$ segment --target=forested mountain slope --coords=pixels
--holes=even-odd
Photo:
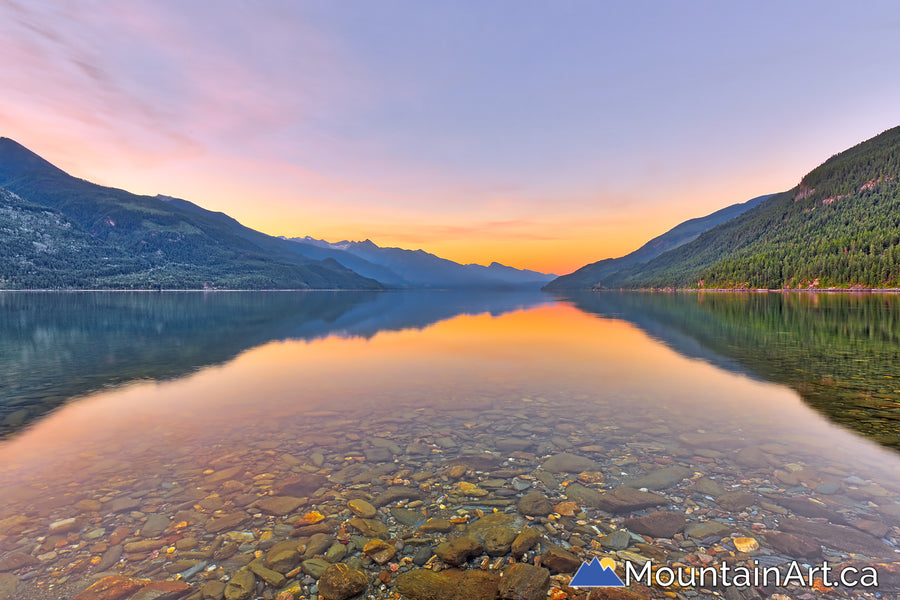
[[[95,184],[69,175],[9,138],[0,138],[0,186],[15,194],[0,196],[0,207],[11,221],[1,240],[16,247],[3,250],[0,277],[4,288],[197,288],[380,289],[380,283],[361,276],[332,260],[312,260],[296,252],[292,243],[249,229],[226,215],[210,211],[185,201],[159,196],[143,196]]]
[[[647,262],[667,251],[688,243],[709,229],[732,219],[756,206],[772,195],[756,197],[746,202],[732,205],[705,216],[688,220],[678,225],[661,235],[649,241],[638,249],[622,257],[606,259],[587,265],[567,275],[562,276],[552,281],[543,288],[548,291],[572,289],[588,289],[612,274],[637,264]]]
[[[723,288],[900,287],[900,127],[896,127],[833,157],[803,177],[798,186],[787,192],[773,196],[755,208],[702,234],[692,242],[663,254],[651,261],[608,276],[597,287],[614,288],[683,287]]]

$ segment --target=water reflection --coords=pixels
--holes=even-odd
[[[582,310],[599,315],[626,319],[682,354],[702,359],[724,368],[741,371],[794,388],[808,404],[834,421],[894,449],[900,449],[900,323],[900,296],[892,294],[716,293],[681,294],[621,293],[610,292],[573,295],[568,298]]]
[[[299,297],[290,296],[281,318],[260,310],[256,295],[225,296],[240,306],[209,315],[242,334],[220,336],[220,344],[240,338],[215,361],[194,361],[191,373],[103,389],[63,406],[0,445],[0,571],[21,597],[72,597],[96,577],[113,574],[160,579],[176,575],[196,587],[248,579],[257,596],[316,598],[327,565],[339,561],[364,574],[371,597],[388,599],[415,589],[463,581],[494,591],[509,564],[538,564],[561,576],[552,585],[561,589],[580,563],[594,556],[671,565],[759,564],[785,569],[791,560],[878,566],[882,594],[896,592],[900,583],[900,456],[831,423],[786,387],[697,359],[720,357],[687,331],[709,317],[697,297],[672,312],[652,304],[637,312],[638,295],[597,297],[610,304],[587,313],[568,303],[506,296],[506,300],[444,308],[407,296],[396,320],[379,322],[381,294],[339,310],[325,303],[326,318],[293,317]],[[781,594],[800,598],[811,590],[789,587],[739,591],[742,600]],[[182,311],[174,301],[162,321],[191,325],[203,308]],[[152,301],[141,295],[133,314],[152,314]],[[443,566],[440,577],[419,578],[425,564]],[[830,592],[834,598],[859,598],[856,591],[840,588]],[[656,589],[642,596],[662,598],[668,590]],[[735,299],[734,312],[754,313]],[[585,594],[569,589],[570,598],[584,600]],[[88,322],[104,322],[98,308]]]
[[[297,339],[312,340],[332,335],[370,337],[380,331],[422,327],[461,314],[488,313],[494,315],[547,302],[548,298],[538,293],[373,293],[369,292],[259,293],[0,293],[0,438],[68,400],[102,388],[142,379],[165,380],[184,376],[205,366],[227,362],[247,349],[275,340]]]

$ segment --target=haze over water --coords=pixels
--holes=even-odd
[[[147,576],[181,559],[199,563],[203,549],[237,540],[231,556],[209,557],[193,580],[225,578],[274,542],[304,539],[302,515],[316,510],[337,540],[344,529],[367,538],[378,537],[348,526],[350,498],[372,500],[392,540],[406,540],[393,560],[405,572],[421,547],[431,548],[458,530],[417,533],[418,521],[402,522],[396,509],[417,511],[424,518],[463,518],[470,525],[496,508],[516,534],[529,525],[541,528],[544,540],[517,559],[533,561],[555,545],[579,556],[639,557],[699,564],[707,558],[784,562],[792,557],[774,531],[812,538],[825,549],[803,560],[892,560],[900,521],[900,456],[889,448],[891,390],[881,387],[869,415],[878,444],[803,401],[798,381],[751,369],[763,351],[776,363],[790,342],[770,342],[765,330],[755,331],[759,348],[723,354],[721,347],[737,346],[729,311],[739,311],[751,323],[756,309],[795,315],[786,321],[803,323],[813,307],[779,297],[602,295],[565,299],[536,295],[345,294],[62,294],[4,296],[7,330],[3,370],[42,367],[28,394],[7,383],[2,415],[29,413],[25,427],[0,442],[0,553],[19,552],[33,557],[15,570],[33,592],[69,588],[90,575],[116,544],[125,548],[107,570]],[[685,517],[675,534],[648,533],[635,523],[625,548],[606,544],[603,537],[653,508],[610,505],[613,490],[629,484],[659,495],[658,507]],[[579,507],[570,515],[523,517],[520,497],[534,490],[554,504],[573,499]],[[853,393],[839,371],[808,363],[809,385],[821,386],[827,376],[837,401]],[[890,315],[900,314],[895,300],[824,298],[835,307],[876,304]],[[261,498],[300,497],[303,503],[283,514],[259,507]],[[563,455],[587,461],[572,468],[553,468],[547,458]],[[137,352],[158,357],[141,371],[127,361]],[[60,391],[72,368],[78,368],[85,385]],[[759,546],[747,554],[736,551],[735,539],[754,538]],[[54,535],[50,524],[74,517],[78,525]],[[396,485],[419,491],[379,503]],[[316,581],[302,572],[295,579],[307,594]],[[856,378],[891,366],[872,364],[859,367]],[[690,325],[699,313],[710,326],[702,331]],[[69,392],[81,396],[45,413]],[[372,588],[377,597],[389,597],[391,584]],[[465,475],[448,475],[453,465],[465,465]],[[185,537],[197,543],[186,550],[175,547]],[[376,574],[382,568],[366,558],[362,565]],[[157,334],[133,330],[139,320]],[[831,327],[819,314],[821,337]],[[346,551],[364,558],[351,540]],[[35,352],[44,343],[58,354]],[[512,558],[508,549],[490,560]],[[223,529],[210,524],[233,518]]]

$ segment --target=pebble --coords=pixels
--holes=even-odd
[[[744,562],[751,553],[762,565],[797,558],[808,561],[857,557],[892,560],[900,529],[900,494],[843,470],[812,469],[809,456],[787,456],[792,447],[775,441],[758,447],[736,445],[728,436],[701,432],[672,437],[662,423],[606,431],[604,423],[555,415],[541,400],[531,401],[526,418],[501,411],[472,416],[444,415],[434,423],[422,413],[374,415],[365,424],[333,413],[297,426],[295,437],[218,453],[197,454],[166,475],[167,486],[135,476],[105,481],[95,499],[54,503],[33,513],[25,502],[0,508],[0,540],[14,543],[0,558],[0,586],[15,577],[16,592],[50,578],[87,582],[96,574],[113,569],[134,580],[149,572],[158,578],[179,575],[205,598],[279,598],[292,589],[291,597],[340,597],[342,579],[366,583],[363,594],[381,600],[406,591],[436,590],[436,585],[461,585],[476,598],[543,598],[566,593],[564,583],[591,556],[613,556],[622,561],[715,565],[724,560]],[[342,435],[350,429],[359,435],[355,441]],[[82,560],[82,571],[68,570]]]

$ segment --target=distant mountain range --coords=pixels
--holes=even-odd
[[[429,288],[538,288],[557,277],[552,274],[546,274],[534,271],[517,269],[494,262],[487,267],[475,264],[463,265],[420,250],[411,250],[379,247],[370,240],[360,242],[346,241],[331,243],[309,237],[289,239],[301,248],[300,252],[312,258],[332,258],[360,274],[393,286],[404,287]]]
[[[710,214],[706,225],[713,224],[690,241],[676,245],[654,257],[633,260],[624,257],[610,267],[610,261],[595,263],[551,282],[545,289],[601,288],[738,288],[869,288],[900,287],[900,127],[896,127],[832,157],[805,176],[797,186],[789,191],[760,198],[725,210],[736,209],[738,213],[716,225]],[[675,233],[677,227],[661,238]]]
[[[487,267],[452,263],[420,251],[366,247],[346,251],[269,236],[244,226],[224,213],[210,211],[185,200],[164,196],[142,196],[75,178],[9,138],[0,138],[0,289],[340,289],[373,290],[401,287],[480,288],[539,287],[555,276],[494,265]],[[433,267],[434,272],[430,277],[424,272]]]
[[[189,202],[165,196],[142,196],[76,179],[10,139],[0,137],[0,289],[188,289],[192,288],[275,289],[338,289],[375,290],[391,288],[468,289],[542,289],[753,288],[900,287],[900,130],[899,126],[834,156],[802,178],[800,184],[787,192],[762,196],[683,223],[625,256],[598,261],[561,277],[499,265],[462,265],[419,250],[380,247],[370,241],[332,243],[311,238],[278,238],[247,228],[225,214],[209,211]]]

